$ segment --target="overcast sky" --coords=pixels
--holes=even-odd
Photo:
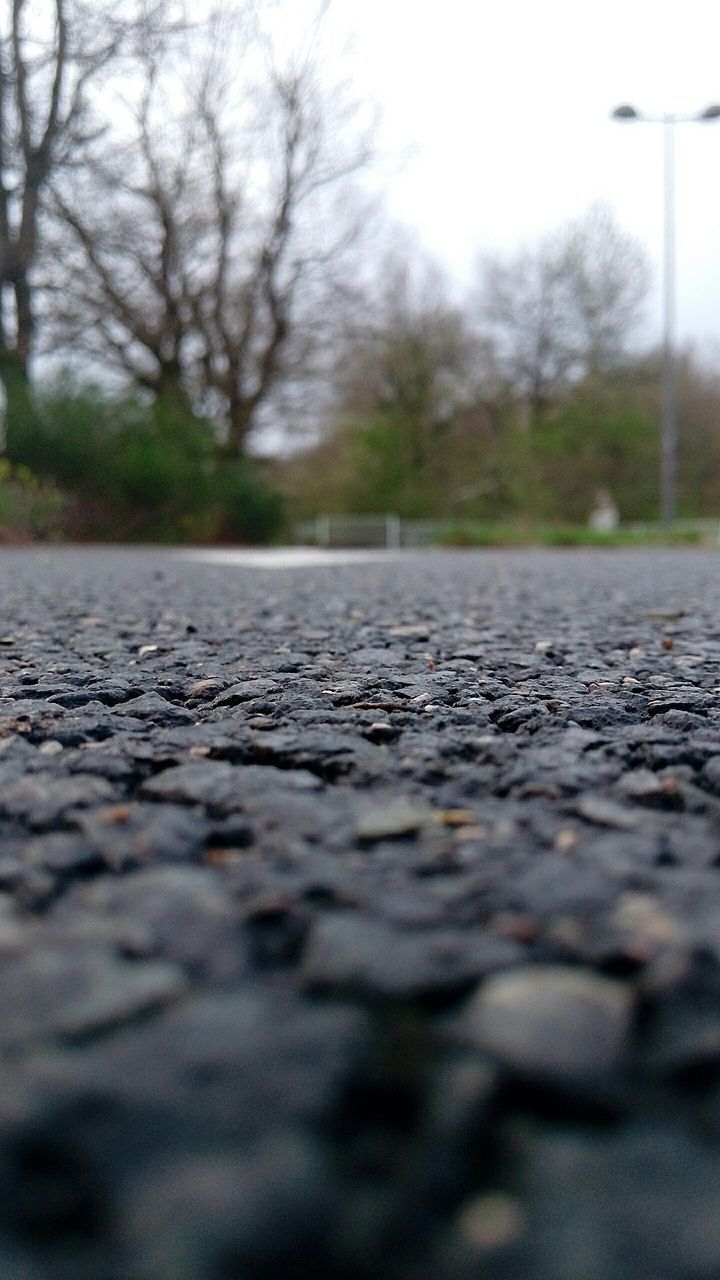
[[[330,19],[339,41],[353,37],[353,77],[360,92],[374,97],[383,111],[381,142],[391,154],[413,148],[402,169],[385,183],[390,214],[417,229],[422,240],[462,282],[470,280],[480,251],[517,248],[583,212],[595,199],[608,202],[622,226],[644,241],[659,270],[662,241],[662,126],[610,122],[611,108],[628,101],[647,113],[699,110],[720,99],[720,5],[711,0],[527,0],[335,0]],[[678,321],[680,334],[720,342],[720,123],[678,125],[676,129],[677,181]],[[656,295],[648,320],[659,324],[659,301]]]

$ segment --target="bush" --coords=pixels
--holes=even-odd
[[[0,542],[11,543],[35,539],[56,537],[60,535],[66,500],[57,488],[50,483],[42,482],[26,467],[21,465],[13,467],[6,458],[0,458]]]
[[[584,523],[594,505],[597,491],[602,488],[611,492],[624,520],[654,518],[657,506],[658,436],[656,426],[648,417],[631,409],[607,408],[579,397],[576,401],[542,420],[522,443],[529,455],[525,460],[527,486],[522,507],[537,519]]]
[[[14,451],[46,481],[60,485],[72,496],[64,514],[67,532],[71,537],[119,540],[184,541],[269,541],[282,527],[281,502],[250,460],[225,461],[220,456],[212,426],[173,402],[153,403],[133,395],[111,395],[96,386],[78,385],[66,376],[39,395],[35,425],[14,440]]]
[[[248,459],[219,463],[211,478],[209,506],[217,515],[216,536],[218,540],[267,543],[279,535],[284,523],[282,497],[269,487],[259,473],[259,468]]]

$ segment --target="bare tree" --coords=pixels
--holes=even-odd
[[[492,347],[475,329],[466,310],[456,303],[450,283],[436,264],[416,247],[392,245],[376,262],[362,298],[345,322],[335,375],[336,402],[334,418],[318,457],[332,456],[332,441],[343,442],[347,474],[342,495],[345,504],[363,510],[393,510],[411,517],[451,508],[461,509],[494,486],[487,467],[496,427],[491,405],[498,391]]]
[[[464,310],[451,300],[449,284],[440,268],[419,249],[393,246],[375,264],[374,278],[367,283],[365,295],[346,320],[336,375],[337,393],[342,411],[361,420],[379,411],[407,420],[415,437],[415,450],[423,452],[423,436],[436,434],[463,408],[477,404],[490,389],[494,374],[490,345],[474,331]]]
[[[308,361],[310,337],[322,334],[320,295],[334,283],[334,270],[359,233],[357,218],[349,215],[348,184],[368,159],[368,138],[350,129],[349,108],[341,91],[323,89],[313,46],[282,64],[269,53],[252,22],[251,5],[230,17],[220,14],[168,65],[146,49],[142,91],[134,109],[129,139],[98,149],[91,180],[80,189],[60,181],[55,188],[55,207],[71,238],[65,247],[73,268],[57,280],[51,310],[54,335],[63,349],[82,349],[152,393],[160,406],[174,403],[218,422],[224,446],[230,454],[242,453],[263,409],[282,381],[291,380]]]
[[[486,258],[481,267],[482,273],[480,314],[496,341],[498,356],[512,392],[527,402],[533,420],[539,417],[554,395],[564,384],[576,362],[576,346],[566,306],[566,289],[555,253],[544,246],[536,251],[525,250],[506,260]]]
[[[638,242],[619,228],[607,206],[595,203],[584,215],[568,225],[560,237],[559,246],[563,274],[567,277],[568,311],[571,316],[578,356],[584,370],[591,374],[607,372],[622,361],[635,330],[651,284],[652,275],[646,252]]]
[[[0,26],[0,378],[6,398],[6,434],[11,435],[14,422],[31,413],[30,365],[35,345],[37,316],[36,279],[43,227],[43,201],[52,176],[61,170],[77,172],[99,126],[92,110],[92,93],[115,62],[128,49],[140,15],[147,29],[155,28],[165,15],[167,1],[109,4],[96,0],[48,0],[32,4],[25,0],[6,0]]]
[[[610,212],[599,204],[556,234],[510,258],[486,258],[481,264],[480,313],[496,340],[506,375],[516,394],[526,400],[535,421],[559,393],[581,376],[607,371],[621,360],[638,321],[641,305],[649,289],[650,273],[646,256],[636,241],[618,228]]]

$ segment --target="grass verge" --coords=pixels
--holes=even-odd
[[[537,546],[560,547],[629,547],[717,545],[717,532],[678,525],[672,529],[627,527],[608,532],[601,532],[582,525],[531,525],[489,524],[450,524],[438,533],[436,544],[447,547],[518,547]]]

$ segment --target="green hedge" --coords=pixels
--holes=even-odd
[[[210,424],[173,405],[159,405],[135,396],[113,396],[94,386],[78,386],[66,378],[37,395],[35,419],[20,431],[16,423],[13,436],[14,457],[43,480],[68,494],[64,512],[64,529],[68,537],[117,540],[266,542],[277,536],[283,525],[282,502],[263,477],[259,464],[247,458],[229,460],[223,456]]]

